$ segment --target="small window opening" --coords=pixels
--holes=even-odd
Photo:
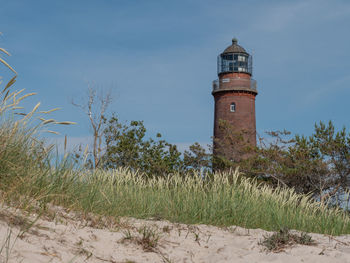
[[[233,71],[233,63],[229,63],[229,71]]]
[[[230,111],[233,112],[237,111],[236,110],[236,106],[235,103],[231,103],[230,107]]]

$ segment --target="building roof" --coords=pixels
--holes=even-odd
[[[237,44],[237,42],[238,42],[236,38],[233,38],[232,41],[232,45],[228,46],[224,51],[222,54],[229,53],[244,53],[248,54],[244,48]]]

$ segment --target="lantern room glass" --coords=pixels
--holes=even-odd
[[[218,57],[218,66],[217,64],[218,74],[224,73],[237,72],[249,73],[248,74],[252,75],[252,58],[249,54],[243,53],[223,53],[225,54],[220,54]]]

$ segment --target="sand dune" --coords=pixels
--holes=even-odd
[[[18,212],[7,208],[0,211],[0,243],[1,255],[0,262],[19,262],[28,263],[51,262],[171,262],[250,262],[294,262],[339,262],[343,263],[350,262],[350,235],[338,237],[333,237],[317,234],[311,234],[318,244],[312,246],[296,245],[278,253],[267,252],[259,243],[263,236],[271,233],[258,229],[246,229],[233,226],[225,229],[204,225],[192,225],[176,224],[165,221],[129,219],[125,217],[118,222],[114,222],[106,218],[102,220],[95,217],[78,220],[76,215],[64,212],[56,213],[55,217],[50,219],[40,218],[31,227],[24,218],[36,219],[34,215],[25,217]],[[30,226],[29,230],[20,235],[25,229]]]

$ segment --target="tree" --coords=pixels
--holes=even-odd
[[[345,127],[341,131],[335,132],[334,126],[331,121],[327,125],[322,122],[315,124],[315,131],[312,135],[308,137],[296,135],[289,142],[280,141],[280,144],[261,149],[259,154],[262,158],[267,160],[264,170],[265,175],[273,175],[271,167],[275,167],[274,179],[287,185],[294,188],[297,192],[306,193],[311,193],[322,200],[339,197],[349,190],[350,162],[350,135],[346,133]],[[283,143],[288,143],[288,147],[282,148]]]
[[[184,153],[184,164],[188,170],[196,171],[198,172],[202,169],[209,171],[211,168],[211,160],[212,156],[209,152],[208,154],[205,149],[197,142],[195,142],[195,143],[189,146],[189,150],[185,150]]]
[[[140,164],[141,152],[146,131],[142,121],[131,121],[129,125],[124,124],[120,123],[118,119],[114,113],[109,120],[105,120],[106,124],[104,131],[106,150],[104,156],[104,163],[106,168],[128,167],[132,169],[136,170],[141,168]]]
[[[163,176],[167,176],[174,173],[183,171],[183,163],[180,157],[181,153],[177,150],[177,146],[169,143],[164,140],[161,140],[161,135],[159,132],[157,135],[157,140],[154,140],[151,138],[142,144],[141,155],[141,170],[150,175]]]
[[[236,133],[227,125],[223,125],[224,138],[221,142],[224,147],[215,157],[216,166],[222,169],[226,169],[239,166],[241,171],[247,176],[254,177],[276,186],[285,186],[294,188],[298,193],[312,193],[314,197],[323,200],[331,199],[332,200],[340,199],[346,192],[350,190],[350,134],[347,133],[345,128],[336,132],[333,123],[330,121],[327,125],[322,122],[315,124],[315,132],[309,137],[297,135],[293,136],[287,131],[275,131],[267,132],[268,139],[260,138],[260,145],[256,148],[246,147],[242,144],[242,136]],[[231,156],[239,157],[237,158],[227,158]],[[245,158],[239,158],[240,155]]]
[[[334,195],[338,196],[343,193],[349,191],[350,183],[350,133],[347,133],[345,126],[339,131],[336,132],[333,124],[330,120],[327,126],[322,122],[315,124],[315,133],[309,138],[309,142],[314,151],[314,155],[321,159],[326,163],[330,176],[325,187],[326,194],[320,198],[325,198]]]
[[[151,138],[145,139],[146,129],[142,121],[131,121],[129,125],[120,123],[115,114],[108,120],[106,120],[106,127],[104,131],[106,150],[104,157],[104,163],[106,168],[128,167],[133,170],[137,170],[152,176],[164,176],[179,171],[183,169],[183,164],[180,157],[181,153],[177,149],[176,145],[173,145],[161,139],[161,134],[157,133],[157,139],[155,140]]]
[[[291,132],[285,131],[280,131],[266,132],[271,137],[266,140],[261,140],[261,145],[257,148],[256,155],[246,161],[242,166],[245,172],[245,173],[262,178],[277,186],[278,185],[293,187],[297,192],[304,193],[316,192],[320,194],[320,188],[327,180],[328,174],[326,165],[322,159],[314,155],[314,150],[309,143],[306,137],[296,135],[295,137],[289,138]]]
[[[84,113],[88,116],[92,130],[93,136],[93,146],[92,152],[93,158],[92,167],[97,168],[101,167],[102,153],[102,146],[101,148],[103,137],[104,123],[106,111],[112,100],[111,92],[109,91],[104,95],[101,91],[98,95],[95,87],[89,85],[87,92],[86,100],[82,103],[76,103],[73,99],[72,102],[73,105],[82,109]]]

